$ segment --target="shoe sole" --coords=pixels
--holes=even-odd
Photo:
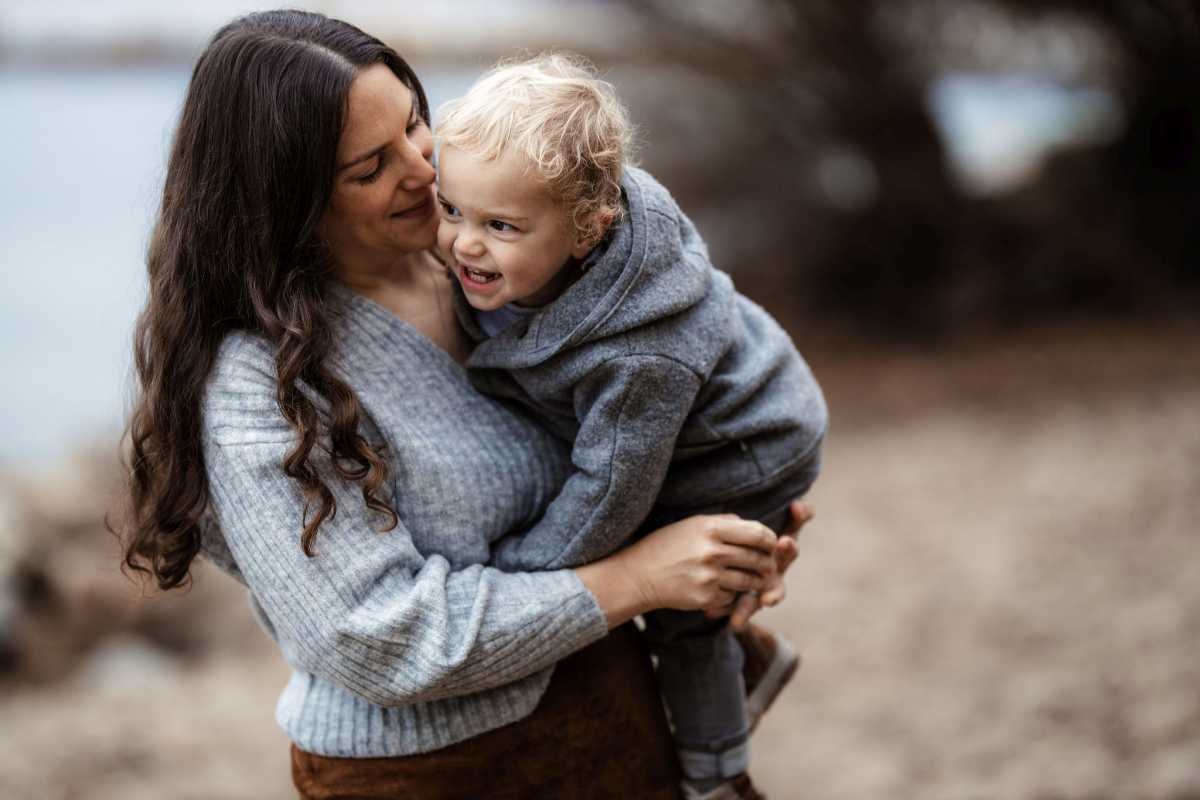
[[[791,643],[777,635],[775,655],[755,689],[747,698],[746,703],[747,717],[750,724],[750,730],[754,731],[761,719],[784,688],[791,680],[800,666],[802,660],[799,654]]]

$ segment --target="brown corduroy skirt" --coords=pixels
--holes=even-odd
[[[549,798],[679,800],[678,766],[647,652],[636,629],[630,623],[559,663],[539,705],[528,718],[428,754],[386,758],[347,758],[319,756],[292,747],[292,772],[301,800],[466,800],[470,799],[515,800]]]

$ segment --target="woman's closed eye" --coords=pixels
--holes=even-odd
[[[374,182],[382,173],[384,166],[384,158],[381,153],[377,158],[375,168],[370,172],[355,178],[355,181],[360,184],[369,184]]]

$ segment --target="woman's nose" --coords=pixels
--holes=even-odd
[[[423,188],[433,183],[436,177],[436,172],[431,162],[433,153],[432,136],[428,131],[423,131],[412,138],[408,138],[404,152],[407,168],[402,179],[402,184],[405,189],[411,191]]]

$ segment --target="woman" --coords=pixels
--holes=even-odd
[[[219,31],[195,68],[170,158],[161,211],[149,251],[150,295],[134,339],[140,390],[132,420],[131,511],[127,527],[126,564],[151,573],[164,590],[182,584],[199,551],[249,586],[254,607],[294,671],[276,714],[293,744],[293,772],[303,797],[676,796],[674,765],[647,662],[627,624],[636,614],[662,607],[728,612],[735,595],[778,585],[777,566],[795,555],[760,524],[701,516],[662,529],[609,558],[576,570],[507,575],[486,566],[491,542],[536,520],[567,474],[566,448],[532,423],[471,390],[461,365],[468,347],[452,313],[446,272],[431,254],[437,223],[428,104],[415,74],[393,51],[350,25],[303,12],[265,12],[238,20]]]

